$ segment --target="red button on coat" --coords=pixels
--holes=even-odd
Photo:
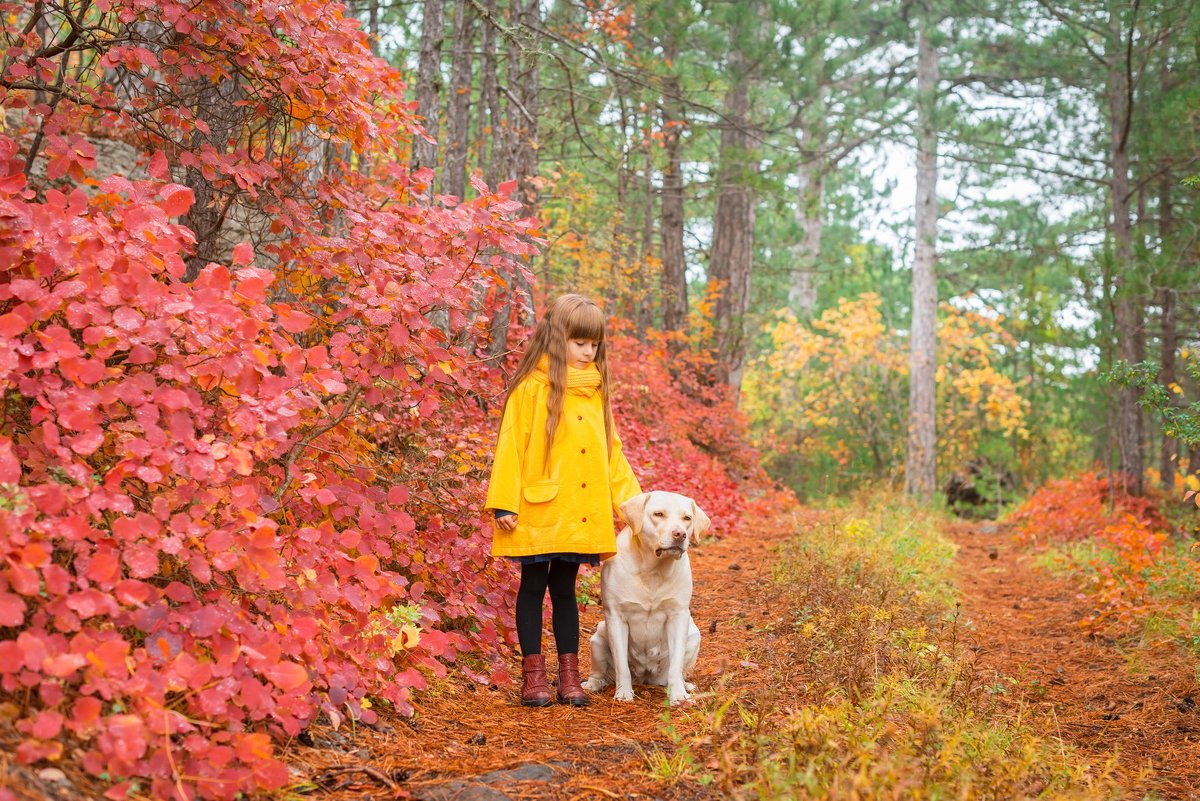
[[[586,482],[582,483],[581,484],[581,488],[586,488]]]
[[[586,523],[587,522],[587,518],[585,516],[583,519],[582,517],[582,522]]]
[[[581,454],[585,454],[586,452],[586,448],[581,448]]]
[[[582,420],[582,416],[581,415],[576,418],[581,421]]]

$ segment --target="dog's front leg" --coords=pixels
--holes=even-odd
[[[611,616],[606,613],[606,622],[610,655],[614,676],[615,690],[614,699],[620,701],[630,701],[634,699],[631,673],[629,663],[629,624],[620,613],[615,611]]]
[[[685,608],[672,614],[667,623],[667,636],[669,652],[666,687],[669,704],[675,705],[685,701],[689,698],[684,676],[684,669],[687,656],[688,634],[690,619],[689,611]]]

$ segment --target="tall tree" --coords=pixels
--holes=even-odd
[[[928,501],[936,487],[936,317],[937,309],[936,250],[938,210],[936,200],[938,131],[937,116],[937,98],[939,77],[938,54],[931,37],[934,23],[923,13],[919,20],[917,55],[917,171],[915,217],[915,247],[912,280],[912,315],[910,355],[909,431],[906,470],[906,491]]]
[[[682,170],[683,131],[686,123],[686,114],[681,98],[681,84],[673,70],[664,80],[661,116],[666,162],[663,171],[660,208],[661,264],[662,328],[668,331],[680,331],[686,329],[688,304],[684,242],[685,209],[684,204],[684,182]],[[665,55],[667,60],[672,63],[677,60],[677,47],[673,34],[668,32]]]
[[[736,390],[740,385],[745,356],[745,315],[748,308],[750,283],[754,256],[754,236],[757,201],[753,183],[757,137],[751,117],[751,93],[757,64],[749,50],[758,44],[761,23],[760,10],[752,4],[735,9],[732,23],[731,48],[727,63],[728,81],[722,104],[724,116],[718,125],[721,132],[716,180],[712,243],[708,277],[710,294],[715,296],[714,313],[717,340],[716,349],[723,380]]]
[[[449,98],[447,102],[445,155],[443,165],[442,192],[462,199],[465,194],[470,132],[470,117],[472,94],[475,34],[478,16],[471,3],[461,0],[455,4],[454,31]]]
[[[443,83],[441,61],[441,52],[445,36],[444,11],[444,0],[424,0],[424,10],[417,78],[417,92],[418,112],[424,119],[425,130],[432,141],[418,136],[414,142],[414,167],[437,168],[438,149],[440,97]]]
[[[1110,202],[1115,258],[1113,310],[1119,357],[1132,364],[1139,363],[1144,359],[1144,337],[1143,326],[1144,304],[1136,274],[1130,208],[1130,136],[1134,102],[1132,48],[1136,25],[1125,23],[1126,4],[1108,0],[1103,59],[1106,69],[1107,122],[1109,135]],[[1128,491],[1136,495],[1142,495],[1144,466],[1143,435],[1143,418],[1138,403],[1138,390],[1132,386],[1123,386],[1117,389],[1117,445],[1120,471]],[[1131,12],[1136,15],[1138,4]]]

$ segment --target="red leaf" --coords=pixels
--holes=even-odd
[[[12,441],[6,437],[0,439],[0,483],[13,484],[19,484],[22,473],[21,462],[14,453]]]
[[[295,309],[285,304],[280,304],[275,307],[275,311],[282,327],[290,333],[302,333],[308,329],[312,323],[312,317],[305,313]]]
[[[63,722],[63,716],[59,713],[51,711],[43,711],[35,718],[32,729],[33,736],[43,740],[49,740],[58,736],[62,728]]]
[[[148,167],[148,175],[153,179],[165,181],[170,179],[170,175],[167,158],[163,151],[160,150],[155,152],[150,161]]]
[[[7,592],[0,592],[0,626],[17,628],[23,624],[26,609],[24,600],[18,596]]]
[[[293,662],[281,662],[267,668],[264,673],[270,681],[283,690],[289,692],[305,685],[309,680],[308,671],[302,666]]]
[[[247,266],[253,263],[253,250],[252,245],[248,242],[241,242],[234,246],[232,254],[232,263],[241,266]]]
[[[0,315],[0,337],[7,339],[12,339],[24,332],[27,326],[27,322],[21,317],[15,313],[10,312]]]
[[[271,759],[273,752],[273,747],[269,735],[262,733],[243,734],[238,740],[236,746],[236,756],[242,761],[249,764],[253,764],[263,760]]]
[[[169,216],[174,217],[183,215],[187,213],[194,201],[194,194],[190,188],[175,184],[168,184],[161,189],[159,193],[161,199],[157,206]]]

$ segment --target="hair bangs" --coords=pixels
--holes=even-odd
[[[576,304],[567,310],[564,324],[567,339],[585,339],[600,342],[604,340],[605,328],[605,319],[603,313],[598,306],[590,302]]]

